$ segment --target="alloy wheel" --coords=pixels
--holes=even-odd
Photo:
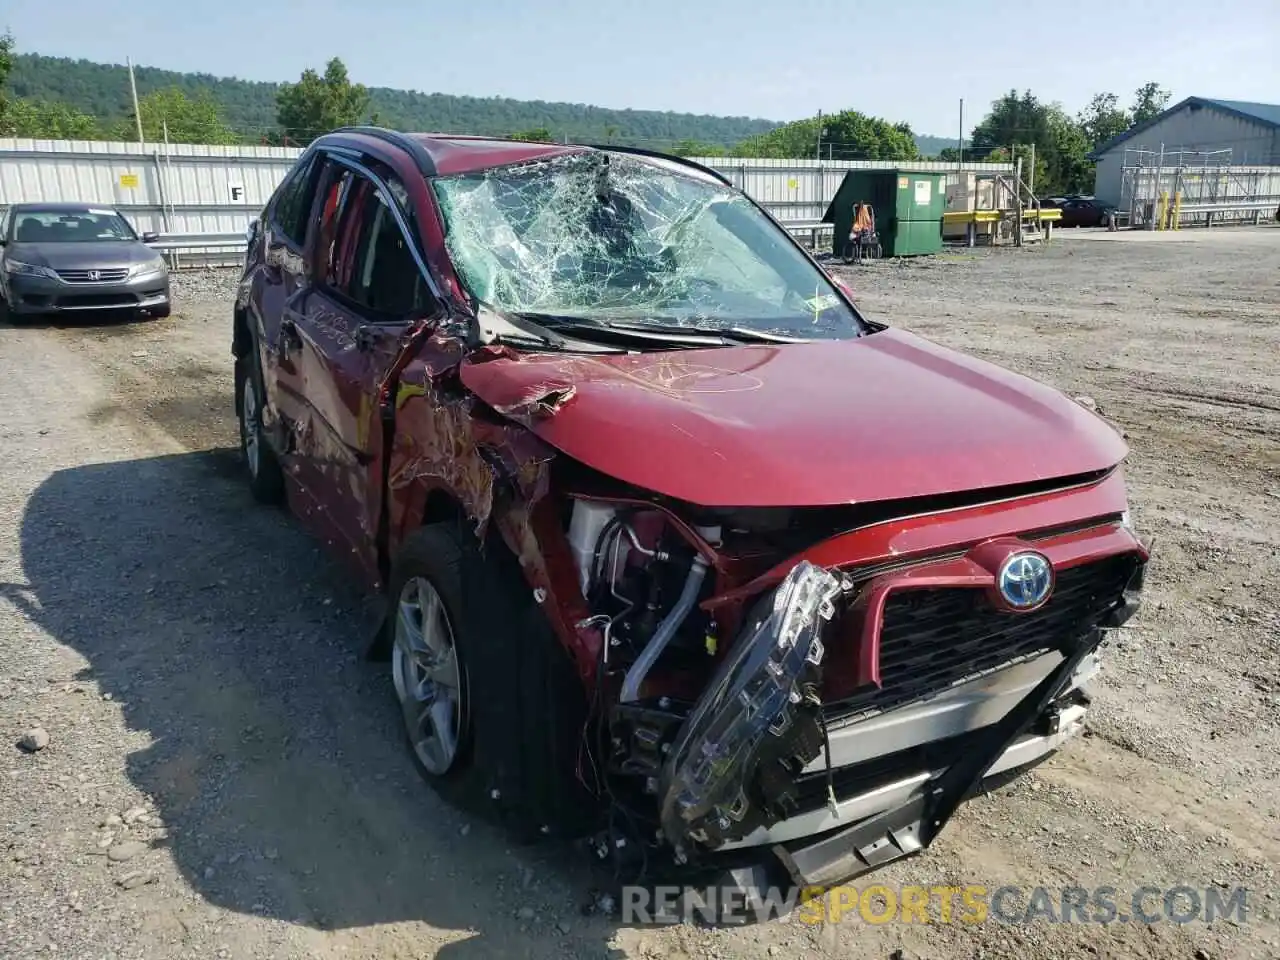
[[[259,404],[252,376],[245,376],[242,397],[241,437],[243,449],[250,474],[256,478],[260,470],[261,444],[260,432],[261,428]]]
[[[397,605],[392,656],[393,681],[411,743],[420,762],[429,773],[439,776],[448,772],[454,765],[458,755],[465,708],[463,673],[459,666],[452,627],[447,611],[436,588],[423,577],[411,577],[401,590]]]

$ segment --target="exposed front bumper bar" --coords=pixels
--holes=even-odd
[[[1025,747],[1023,741],[1046,712],[1050,714],[1081,665],[1100,643],[1103,631],[1095,629],[1064,644],[1065,657],[1011,711],[994,724],[974,733],[971,741],[946,769],[926,780],[902,802],[807,843],[774,844],[772,850],[798,887],[823,887],[839,883],[925,849],[941,831],[966,797],[986,779],[1011,751],[1023,751],[1033,760],[1036,746]],[[1052,729],[1054,737],[1066,726],[1058,715]],[[1007,769],[1016,764],[1017,752],[1009,760]]]
[[[836,769],[916,745],[978,730],[1002,718],[1042,680],[1062,658],[1056,654],[1050,654],[962,686],[932,701],[903,708],[830,732],[833,765]],[[940,770],[922,770],[901,780],[838,800],[835,813],[825,806],[776,823],[721,848],[725,850],[788,842],[819,835],[866,818],[903,803]],[[1087,707],[1073,704],[1061,710],[1056,733],[1023,735],[992,764],[988,777],[1035,762],[1059,748],[1083,729]],[[1085,659],[1062,695],[1083,688],[1099,667],[1097,657],[1091,655]],[[826,762],[821,756],[808,767],[806,772],[823,770]]]
[[[904,803],[939,771],[924,771],[868,792],[845,798],[837,804],[838,817],[825,808],[777,823],[767,830],[758,831],[734,846],[745,847],[787,842],[820,835],[837,828],[854,823]],[[1007,749],[987,773],[987,778],[1030,764],[1050,754],[1083,730],[1087,707],[1073,706],[1061,711],[1059,732],[1049,735],[1024,735]]]

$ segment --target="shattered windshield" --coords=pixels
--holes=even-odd
[[[843,338],[860,333],[859,319],[837,295],[830,282],[758,208],[722,182],[672,163],[593,151],[432,181],[445,220],[447,248],[465,284],[475,298],[502,312],[557,319],[689,327],[691,331],[744,330],[802,338]]]

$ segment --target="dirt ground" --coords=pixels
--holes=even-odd
[[[743,929],[639,928],[580,913],[593,877],[573,851],[522,846],[444,806],[416,777],[403,750],[386,670],[362,660],[365,602],[286,515],[253,506],[238,473],[228,350],[231,276],[182,275],[174,317],[154,323],[0,328],[0,957],[139,958],[751,958],[800,956],[965,958],[1255,958],[1280,956],[1276,870],[1280,868],[1280,228],[1163,235],[1069,233],[1044,249],[976,251],[842,269],[869,314],[1090,397],[1128,433],[1133,519],[1154,548],[1145,609],[1109,647],[1088,734],[1012,786],[969,803],[931,850],[871,878],[883,884],[1115,887],[1122,905],[1136,887],[1248,888],[1247,917],[1212,923],[893,923],[781,921]],[[27,754],[16,742],[38,724],[50,735],[46,748]]]

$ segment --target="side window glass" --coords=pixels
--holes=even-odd
[[[423,279],[409,245],[383,195],[365,179],[355,176],[346,198],[345,208],[339,217],[325,273],[331,286],[352,301],[387,321],[403,320],[428,308],[431,302]]]
[[[313,204],[318,178],[322,165],[314,154],[306,163],[298,166],[284,185],[276,202],[273,218],[285,236],[299,246],[305,242],[307,223]]]

